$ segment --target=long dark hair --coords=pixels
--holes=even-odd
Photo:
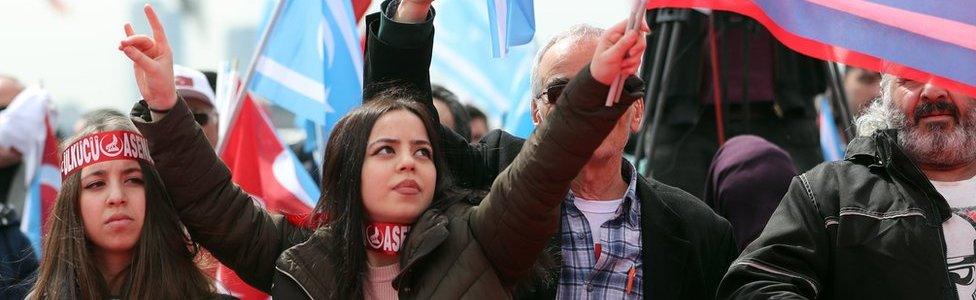
[[[327,260],[335,264],[336,273],[329,279],[336,288],[330,298],[345,299],[363,298],[363,282],[367,265],[363,231],[366,221],[360,182],[368,139],[375,123],[384,114],[395,111],[405,110],[419,117],[424,124],[434,155],[433,160],[437,173],[435,190],[430,209],[444,209],[449,203],[443,195],[449,181],[441,150],[437,129],[425,107],[420,104],[417,91],[399,86],[392,86],[370,97],[367,102],[341,119],[333,129],[326,148],[322,179],[322,195],[315,209],[315,215],[320,216],[324,219],[322,230],[329,230],[334,241],[328,241]]]
[[[211,298],[215,296],[212,280],[199,269],[195,261],[198,248],[186,234],[161,180],[153,166],[140,162],[144,182],[146,203],[145,220],[129,266],[125,272],[122,297],[126,299],[190,299]],[[110,283],[105,282],[92,253],[93,246],[86,236],[79,206],[80,192],[80,171],[64,180],[48,222],[49,230],[43,241],[44,256],[41,261],[36,283],[31,294],[31,299],[107,299],[110,295]],[[136,131],[129,120],[123,117],[109,117],[101,123],[92,125],[76,135],[75,139],[97,132],[120,130]],[[69,145],[74,141],[69,139],[64,145]]]

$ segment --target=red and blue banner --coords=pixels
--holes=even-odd
[[[927,1],[901,0],[649,0],[648,9],[663,8],[702,8],[734,12],[753,18],[762,24],[781,42],[795,51],[817,58],[873,70],[961,91],[976,96],[976,2],[969,0],[949,0]]]

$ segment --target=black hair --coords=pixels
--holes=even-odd
[[[463,104],[461,104],[457,96],[452,92],[443,86],[435,84],[431,84],[431,89],[432,97],[437,101],[441,101],[447,104],[453,117],[455,123],[453,128],[450,128],[467,140],[471,140],[471,136],[469,122],[471,118],[468,113]]]
[[[471,120],[478,119],[482,119],[486,121],[487,123],[487,117],[485,113],[475,106],[470,104],[466,104],[465,108]]]
[[[428,210],[432,209],[443,210],[451,204],[450,197],[445,197],[444,192],[450,184],[436,125],[425,107],[419,100],[421,93],[401,86],[388,88],[384,91],[374,94],[360,107],[354,110],[338,121],[332,132],[326,148],[322,178],[322,195],[315,209],[316,218],[322,222],[318,225],[331,232],[328,236],[336,240],[325,242],[329,247],[327,260],[335,263],[336,272],[330,279],[337,288],[330,298],[346,299],[363,297],[363,281],[367,267],[366,249],[364,243],[363,229],[367,222],[365,208],[363,204],[361,186],[361,175],[369,136],[377,120],[386,113],[404,110],[416,115],[424,124],[433,152],[433,160],[437,173],[434,197]]]

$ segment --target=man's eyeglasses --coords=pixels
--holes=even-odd
[[[535,99],[541,99],[545,100],[549,104],[555,104],[561,94],[566,87],[568,83],[560,83],[547,87],[546,90],[536,96]]]
[[[193,113],[194,120],[201,126],[203,126],[207,125],[210,120],[210,115],[207,113]]]

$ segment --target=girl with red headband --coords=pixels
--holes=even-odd
[[[211,279],[199,269],[194,259],[197,249],[186,234],[159,177],[154,168],[146,140],[137,132],[129,119],[122,117],[107,117],[99,123],[90,125],[68,140],[63,149],[61,170],[62,187],[48,221],[48,230],[43,242],[43,255],[35,285],[28,298],[33,299],[209,299],[222,297],[216,293]]]
[[[592,62],[566,88],[549,119],[538,127],[509,168],[501,173],[481,205],[470,205],[463,194],[451,188],[435,126],[427,111],[414,100],[420,93],[396,86],[372,98],[337,122],[328,142],[323,170],[322,196],[315,210],[323,218],[310,231],[291,224],[282,217],[269,215],[231,181],[230,173],[210,147],[183,101],[178,99],[173,85],[172,56],[162,27],[149,5],[146,11],[154,36],[136,35],[127,24],[127,37],[119,47],[134,63],[137,82],[145,101],[136,106],[136,125],[147,138],[154,159],[176,207],[190,234],[249,284],[282,299],[433,298],[509,298],[516,282],[524,277],[558,228],[561,204],[573,178],[638,95],[628,92],[618,104],[604,106],[610,83],[625,70],[633,70],[637,63],[624,59],[626,53],[643,50],[637,34],[611,30],[600,43]]]

